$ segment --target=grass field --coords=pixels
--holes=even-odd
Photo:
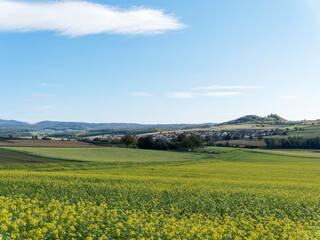
[[[32,164],[0,164],[0,235],[4,239],[231,239],[320,239],[320,159],[316,153],[256,150],[240,150],[233,148],[208,147],[207,150],[215,150],[221,152],[217,158],[209,158],[210,154],[185,153],[130,149],[53,149],[19,148],[20,152],[9,152],[22,155],[27,151],[33,154],[56,158],[61,156],[81,160],[90,160],[90,162],[68,162]],[[128,165],[130,161],[137,164]]]
[[[106,163],[115,162],[148,162],[152,163],[157,162],[164,162],[187,161],[191,161],[204,158],[205,154],[195,154],[187,152],[156,151],[145,150],[141,150],[126,148],[60,148],[49,148],[19,147],[11,148],[5,148],[18,151],[38,156],[40,156],[61,159],[70,159],[83,161],[98,162],[108,162]]]
[[[0,164],[7,163],[55,163],[53,162],[57,163],[62,161],[63,160],[49,158],[47,157],[36,156],[32,156],[16,151],[12,151],[5,149],[0,148]]]
[[[320,136],[320,129],[318,128],[311,128],[301,131],[294,131],[290,133],[290,136],[299,136],[307,138],[310,138]]]

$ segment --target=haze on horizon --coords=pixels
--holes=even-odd
[[[0,0],[0,113],[0,119],[12,119],[33,123],[45,120],[88,122],[125,122],[154,124],[159,123],[190,123],[221,122],[249,114],[265,116],[273,112],[289,120],[320,119],[320,107],[318,103],[320,52],[320,4],[315,0],[253,1],[212,1],[206,0],[183,2],[179,1],[134,0],[129,2],[124,0],[80,1],[46,1],[22,0],[18,1]]]

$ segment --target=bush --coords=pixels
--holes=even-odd
[[[51,138],[47,137],[42,137],[42,140],[51,140]]]
[[[135,138],[129,134],[126,134],[126,135],[122,137],[120,141],[121,143],[126,145],[127,146],[136,144],[135,143]]]
[[[151,136],[147,136],[145,137],[141,137],[138,139],[138,143],[137,144],[138,148],[145,149],[153,149],[154,143],[154,141],[152,137]]]
[[[153,148],[153,149],[160,150],[168,150],[168,144],[167,140],[163,139],[157,139],[154,141]]]

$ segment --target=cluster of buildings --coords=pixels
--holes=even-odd
[[[231,131],[225,130],[220,131],[214,130],[210,130],[188,131],[184,131],[170,132],[153,134],[147,135],[149,134],[144,134],[144,136],[149,135],[147,136],[152,136],[154,140],[159,139],[163,139],[171,142],[173,138],[177,138],[180,134],[184,134],[187,136],[192,135],[196,135],[205,141],[214,140],[218,141],[221,140],[244,139],[248,139],[257,137],[261,136],[282,135],[287,135],[290,129],[271,129],[269,130],[229,130]],[[104,135],[103,138],[110,141],[115,140],[113,141],[120,140],[123,135]],[[138,135],[134,137],[140,137]]]
[[[183,133],[187,135],[188,136],[192,134],[192,135],[196,135],[205,140],[213,139],[218,140],[223,140],[228,139],[226,140],[235,139],[248,139],[261,136],[281,135],[285,135],[287,134],[289,130],[287,129],[272,129],[268,130],[240,130],[224,131],[226,130],[221,131],[207,130],[194,131],[190,132],[190,131],[175,133],[177,132],[152,135],[153,139],[165,139],[170,142],[173,138],[178,137],[179,134]]]

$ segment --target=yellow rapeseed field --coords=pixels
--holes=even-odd
[[[173,153],[174,159],[170,160],[170,154],[165,154],[166,162],[158,159],[162,152],[149,150],[158,157],[154,163],[141,161],[143,153],[135,164],[109,164],[107,154],[104,162],[81,162],[15,165],[0,165],[0,239],[155,239],[320,239],[320,159],[315,155],[303,157],[299,156],[272,153],[224,148],[223,153],[215,158],[202,154],[190,153],[190,158],[183,153],[179,160],[179,153]],[[132,150],[135,154],[139,156],[139,150]]]

